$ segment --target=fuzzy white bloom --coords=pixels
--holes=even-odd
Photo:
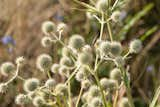
[[[67,30],[67,25],[64,23],[59,23],[57,27],[57,31],[60,32],[65,30],[66,28]]]
[[[136,39],[132,41],[131,42],[129,48],[130,49],[130,53],[139,53],[140,52],[142,48],[142,44],[141,40]]]
[[[0,93],[6,93],[8,89],[8,85],[4,83],[0,83]]]
[[[21,57],[16,58],[16,64],[21,66],[25,64],[25,58],[23,56],[19,56]]]
[[[44,22],[43,22],[42,26],[42,30],[44,34],[48,35],[49,33],[54,32],[56,28],[54,23],[50,21],[46,21]]]
[[[15,103],[19,105],[24,105],[30,103],[30,100],[28,96],[23,94],[20,94],[16,96]]]
[[[45,82],[45,86],[52,89],[54,86],[55,88],[56,83],[57,82],[53,79],[49,79]]]
[[[121,11],[120,13],[120,11],[116,11],[112,13],[111,18],[114,22],[116,22],[120,20]]]
[[[37,107],[41,107],[44,106],[46,102],[45,102],[44,98],[40,96],[36,96],[33,100],[33,105]]]
[[[5,76],[8,76],[9,74],[14,72],[15,70],[16,69],[14,64],[10,62],[6,62],[2,64],[0,68],[1,74]]]
[[[47,47],[51,46],[53,42],[52,41],[51,37],[47,36],[46,36],[41,39],[41,43],[43,47]]]

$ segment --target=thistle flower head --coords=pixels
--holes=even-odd
[[[6,93],[8,89],[8,85],[5,83],[0,83],[0,93]]]
[[[69,68],[64,67],[66,66],[61,66],[59,70],[59,74],[62,76],[68,76],[68,72],[69,74],[68,69]]]
[[[91,63],[93,59],[93,57],[91,53],[85,52],[83,52],[78,55],[78,60],[81,65],[87,65]]]
[[[115,69],[111,70],[110,74],[110,78],[116,80],[121,81],[121,72],[119,68],[113,68]]]
[[[128,98],[125,98],[125,97],[121,99],[119,103],[119,107],[130,107],[129,103]]]
[[[30,99],[27,95],[21,94],[20,94],[16,96],[15,103],[19,105],[23,105],[28,104],[30,103]]]
[[[69,68],[74,66],[74,64],[72,60],[68,57],[62,57],[60,61],[60,65],[63,66],[68,67]]]
[[[58,95],[66,95],[67,93],[67,86],[65,84],[59,83],[61,84],[57,84],[55,88],[55,93]]]
[[[140,52],[142,48],[142,44],[141,40],[136,39],[132,41],[131,42],[129,48],[130,49],[130,53],[139,53]]]
[[[42,54],[38,56],[36,64],[37,64],[37,68],[42,71],[49,70],[51,66],[52,62],[52,60],[51,56],[50,56],[47,54]]]
[[[54,23],[50,21],[46,21],[42,23],[42,29],[43,33],[47,35],[52,32],[54,32],[56,28]]]
[[[85,45],[85,41],[83,37],[77,34],[75,34],[71,36],[69,40],[69,46],[74,49],[80,49]]]
[[[108,41],[103,42],[101,43],[99,49],[100,47],[100,52],[104,55],[108,54],[110,52],[111,48],[111,43]]]
[[[59,72],[60,65],[55,63],[55,65],[54,63],[51,67],[51,71],[56,74],[57,73]]]
[[[25,79],[24,86],[24,90],[27,92],[31,92],[38,88],[40,84],[40,81],[36,78],[30,78],[26,80]]]
[[[121,54],[122,52],[122,47],[120,43],[118,42],[112,42],[111,45],[111,53],[115,56],[117,56]]]
[[[13,73],[15,70],[15,65],[13,63],[9,62],[6,62],[2,64],[0,68],[1,74],[5,76],[8,76],[8,74]]]
[[[53,79],[49,79],[45,82],[45,86],[51,89],[54,87],[55,87],[56,83],[57,82]]]
[[[85,73],[81,71],[79,71],[77,72],[75,77],[77,81],[81,82],[82,81],[85,79]]]
[[[46,103],[43,97],[39,96],[36,96],[33,100],[33,105],[36,107],[41,107],[45,105]]]
[[[41,43],[43,47],[48,47],[52,45],[52,41],[51,37],[47,36],[46,36],[41,39]]]
[[[70,57],[73,53],[71,49],[69,48],[63,47],[62,50],[62,55],[68,57]]]
[[[94,85],[90,87],[89,90],[89,95],[93,96],[91,97],[96,97],[100,95],[99,90],[100,89],[96,86]]]

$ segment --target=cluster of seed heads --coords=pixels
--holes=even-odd
[[[26,79],[24,79],[18,75],[20,69],[22,65],[26,63],[25,57],[18,57],[15,62],[15,65],[11,62],[6,62],[2,64],[0,69],[3,76],[14,75],[11,79],[6,82],[0,84],[0,93],[6,93],[9,89],[9,84],[16,78],[22,79],[24,83],[23,86],[25,93],[17,95],[15,99],[16,104],[21,105],[32,104],[36,107],[50,106],[54,106],[58,105],[58,107],[62,107],[62,105],[67,105],[70,107],[73,105],[76,107],[80,106],[80,100],[82,103],[81,107],[106,107],[106,102],[109,101],[112,103],[116,92],[123,85],[126,78],[129,80],[128,73],[125,69],[126,62],[128,55],[140,52],[142,48],[142,44],[140,40],[137,39],[132,41],[129,46],[128,53],[124,54],[123,45],[118,41],[113,41],[105,40],[101,38],[97,39],[94,45],[87,44],[83,36],[79,34],[74,34],[69,38],[68,43],[64,43],[61,39],[63,32],[67,29],[67,25],[63,23],[57,25],[50,21],[45,21],[42,25],[42,30],[45,35],[42,39],[41,43],[43,47],[48,47],[58,42],[62,45],[61,54],[62,56],[59,62],[54,63],[54,61],[50,54],[45,53],[41,54],[37,57],[36,64],[37,68],[41,73],[41,71],[49,77],[44,84],[39,79],[34,77]],[[108,77],[98,78],[98,70],[101,66],[102,63],[111,63],[114,67],[110,70],[110,74]],[[80,89],[81,87],[80,93],[78,96],[71,94],[71,86],[70,81],[74,78],[81,84]],[[108,4],[107,0],[99,0],[96,4],[95,9],[96,7],[98,11],[103,13],[107,11],[110,4]],[[127,97],[123,97],[119,102],[119,107],[130,107],[129,101]],[[111,15],[110,19],[116,22],[119,20],[120,12],[116,10]],[[62,76],[66,81],[59,83],[53,76],[53,75]],[[73,101],[74,97],[77,100]],[[88,12],[87,14],[93,15]]]

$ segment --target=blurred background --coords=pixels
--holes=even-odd
[[[66,33],[62,36],[65,42],[72,34],[77,33],[83,35],[86,39],[89,44],[92,40],[98,33],[100,27],[98,23],[93,20],[88,19],[85,12],[77,9],[85,9],[82,6],[75,3],[71,0],[0,0],[0,64],[6,61],[10,61],[14,62],[14,59],[18,56],[25,56],[27,59],[27,65],[25,66],[20,74],[25,78],[38,76],[40,78],[46,78],[40,72],[36,72],[35,65],[35,60],[38,55],[42,53],[48,53],[52,55],[54,59],[54,62],[58,61],[61,54],[59,49],[60,45],[56,44],[49,48],[42,48],[40,41],[43,36],[41,29],[41,23],[46,20],[50,20],[57,24],[61,22],[67,23],[68,28]],[[130,62],[127,62],[130,66],[131,79],[133,80],[132,85],[133,95],[137,102],[137,107],[145,107],[149,103],[153,96],[156,89],[160,83],[160,27],[159,29],[160,21],[160,0],[131,0],[123,10],[122,17],[122,23],[112,26],[116,28],[114,32],[119,32],[114,37],[115,40],[121,40],[122,44],[127,47],[129,42],[135,38],[140,38],[143,42],[143,48],[142,52],[137,55],[133,55]],[[0,107],[20,107],[14,104],[14,98],[17,93],[23,92],[22,87],[22,82],[16,79],[11,86],[12,88],[5,94],[0,94]],[[0,81],[6,81],[10,77],[5,77],[0,74]],[[84,2],[89,3],[89,0],[80,0]],[[155,6],[150,6],[150,3]]]

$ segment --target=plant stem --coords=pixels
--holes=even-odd
[[[126,91],[129,102],[131,107],[135,107],[134,104],[133,99],[131,95],[131,90],[130,85],[128,88],[126,85]]]
[[[111,28],[110,23],[111,22],[107,21],[107,27],[110,38],[110,39],[112,43],[113,39]]]
[[[47,72],[47,74],[49,79],[51,79],[52,78],[50,73],[48,69]]]
[[[102,40],[103,33],[104,27],[104,13],[102,12],[101,25],[100,36],[100,40]]]
[[[81,87],[78,98],[76,104],[76,106],[74,107],[78,107],[80,101],[81,95],[82,97],[83,87]]]
[[[69,103],[68,101],[69,107],[73,107],[72,106],[71,93],[71,82],[69,80],[68,85],[68,99]]]

